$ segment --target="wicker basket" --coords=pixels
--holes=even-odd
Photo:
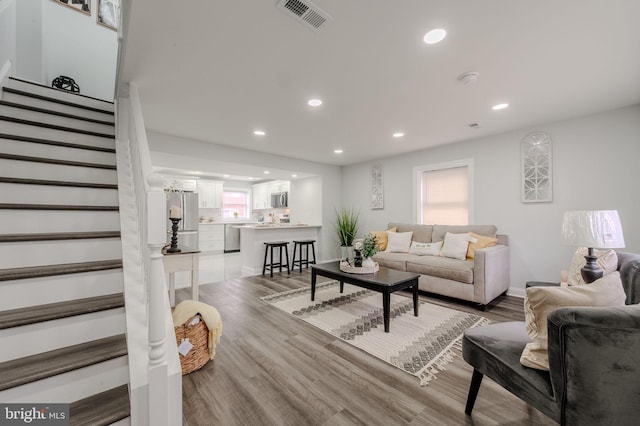
[[[188,374],[204,366],[210,360],[208,344],[208,338],[209,330],[199,314],[187,320],[184,324],[175,327],[176,341],[178,346],[182,343],[183,339],[188,339],[193,346],[191,350],[185,356],[179,354],[182,372],[183,375]],[[190,325],[194,318],[200,318],[198,324]]]

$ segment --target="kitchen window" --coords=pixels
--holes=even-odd
[[[414,168],[414,203],[417,224],[465,225],[473,223],[473,159],[422,166]]]
[[[230,219],[239,217],[244,218],[248,217],[249,208],[248,203],[249,198],[248,191],[223,191],[223,218],[227,218]]]

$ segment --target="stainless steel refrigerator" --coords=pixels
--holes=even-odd
[[[169,219],[169,211],[172,206],[176,206],[180,208],[182,212],[182,219],[179,223],[178,232],[178,248],[187,247],[197,250],[199,249],[199,239],[198,235],[199,219],[198,193],[190,192],[169,192],[167,198],[166,218],[167,228],[167,242],[170,243],[172,235],[172,223]]]

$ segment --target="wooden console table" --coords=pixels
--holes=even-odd
[[[175,307],[175,273],[183,271],[191,271],[191,278],[192,300],[199,300],[199,261],[200,251],[191,249],[187,247],[179,247],[183,250],[178,253],[167,253],[165,248],[162,252],[163,256],[163,263],[165,271],[168,275],[168,285],[170,306]]]

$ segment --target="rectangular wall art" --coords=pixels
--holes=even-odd
[[[383,170],[381,165],[377,165],[372,168],[371,177],[372,180],[371,185],[371,209],[383,209],[384,205],[383,186]]]
[[[91,0],[52,0],[55,2],[66,6],[77,11],[84,13],[91,16]]]

